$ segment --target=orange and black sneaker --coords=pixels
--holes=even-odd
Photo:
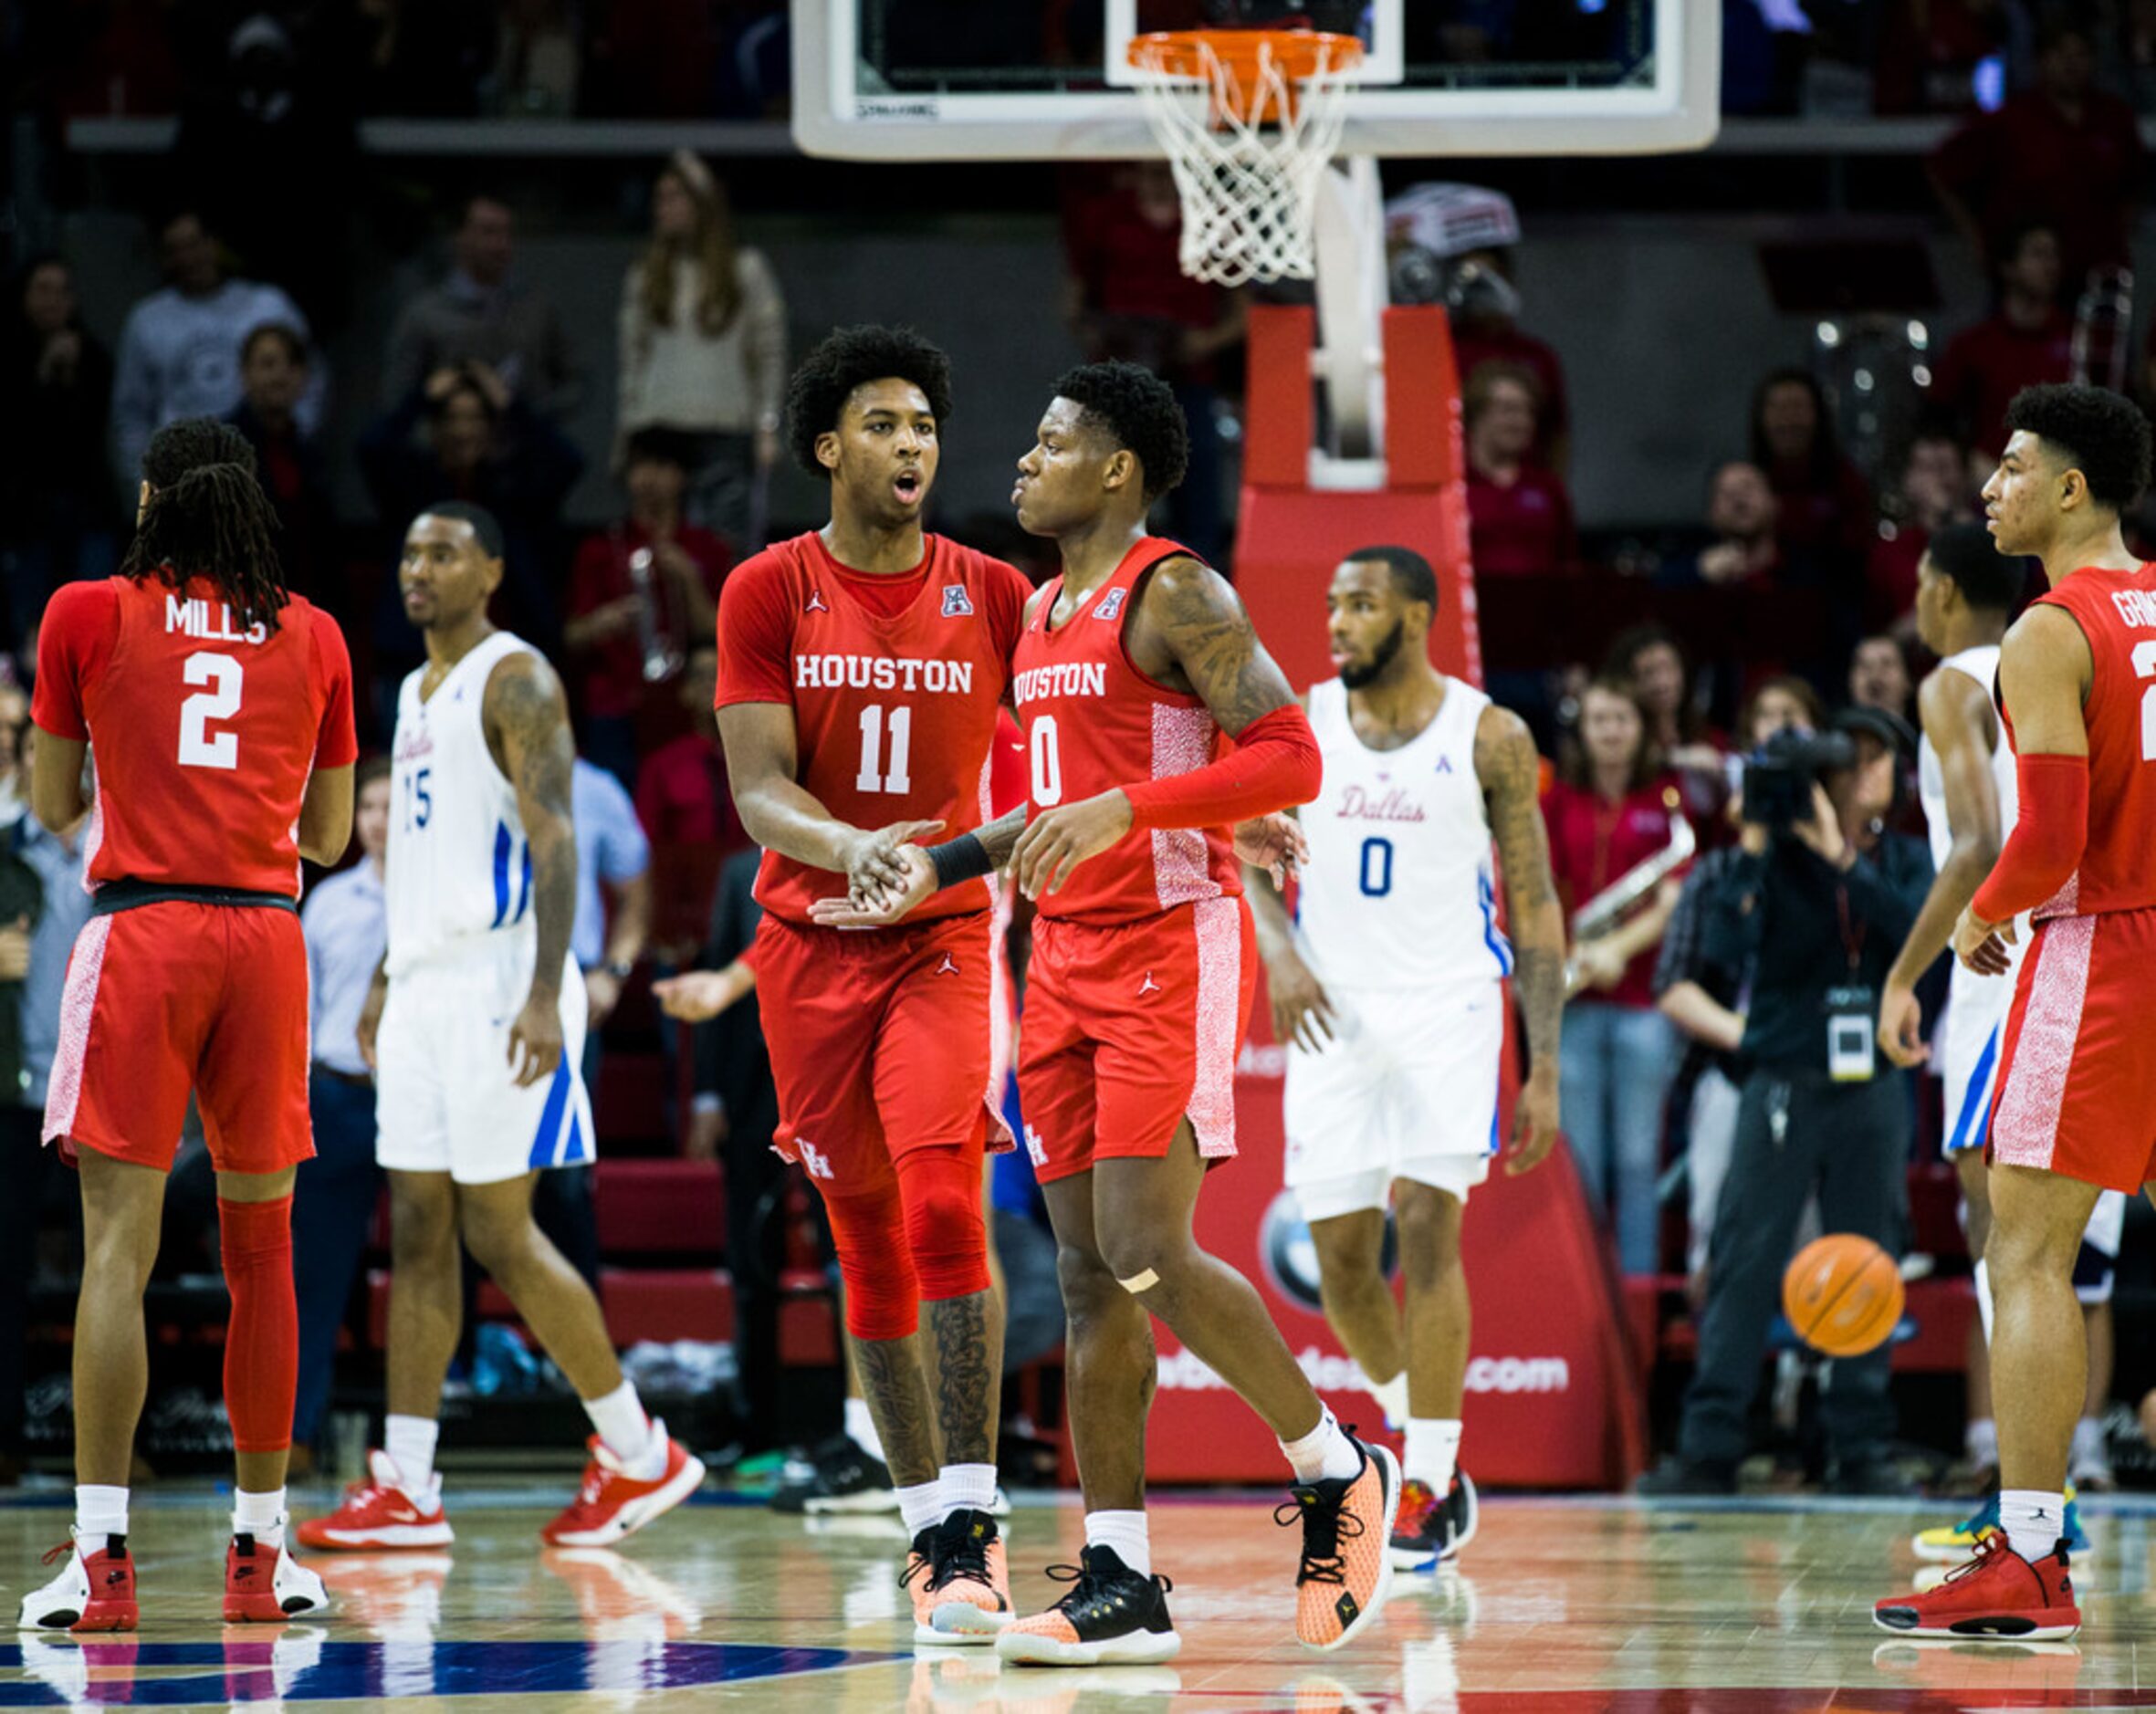
[[[927,1585],[931,1629],[940,1640],[953,1644],[989,1643],[1012,1618],[1006,1554],[994,1517],[986,1511],[966,1510],[952,1512],[935,1531],[931,1548],[932,1568]]]
[[[2061,1538],[2051,1553],[2031,1562],[2011,1550],[2001,1531],[1979,1540],[1973,1558],[1954,1569],[1932,1590],[1889,1598],[1875,1604],[1875,1622],[1882,1628],[1913,1637],[2060,1641],[2074,1636],[2082,1621],[2071,1582],[2068,1544]]]
[[[937,1632],[933,1623],[935,1605],[933,1589],[937,1525],[921,1530],[913,1539],[899,1583],[912,1601],[916,1642],[941,1642],[948,1640]]]
[[[1173,1587],[1167,1578],[1132,1571],[1111,1547],[1090,1544],[1082,1550],[1080,1565],[1049,1566],[1046,1575],[1052,1581],[1070,1583],[1073,1588],[1050,1608],[1004,1627],[995,1638],[998,1657],[1010,1664],[1073,1667],[1155,1665],[1172,1659],[1179,1651],[1180,1640],[1168,1615],[1165,1596]]]
[[[1397,1458],[1387,1447],[1361,1441],[1347,1430],[1364,1458],[1357,1476],[1293,1486],[1290,1500],[1276,1510],[1275,1519],[1282,1527],[1301,1523],[1303,1538],[1296,1581],[1298,1591],[1297,1636],[1303,1644],[1318,1650],[1337,1648],[1363,1632],[1378,1615],[1390,1591],[1392,1565],[1388,1552],[1401,1499],[1402,1480]]]

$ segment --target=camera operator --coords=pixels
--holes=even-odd
[[[1880,987],[1930,884],[1932,866],[1921,842],[1883,828],[1894,807],[1900,765],[1915,742],[1906,724],[1886,710],[1850,708],[1826,735],[1777,734],[1745,764],[1742,852],[1710,904],[1704,935],[1715,961],[1754,973],[1737,1062],[1741,1092],[1732,1157],[1715,1217],[1696,1371],[1685,1398],[1679,1453],[1641,1482],[1644,1493],[1732,1493],[1747,1444],[1746,1421],[1800,1210],[1816,1190],[1826,1230],[1867,1236],[1900,1254],[1910,1111],[1904,1074],[1876,1053],[1873,1030]],[[1886,1453],[1895,1423],[1888,1394],[1889,1349],[1835,1361],[1822,1406],[1834,1492],[1907,1492]]]

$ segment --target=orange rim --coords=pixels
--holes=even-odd
[[[1308,30],[1209,30],[1154,32],[1135,37],[1126,53],[1133,68],[1162,77],[1197,82],[1214,81],[1215,64],[1232,79],[1226,89],[1215,82],[1216,100],[1230,95],[1242,104],[1255,99],[1261,59],[1267,55],[1293,88],[1321,72],[1353,70],[1364,58],[1363,44],[1352,35]],[[1237,116],[1248,120],[1252,115],[1240,110]]]

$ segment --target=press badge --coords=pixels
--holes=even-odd
[[[1827,1069],[1831,1079],[1838,1083],[1869,1082],[1875,1075],[1876,1040],[1873,995],[1866,987],[1830,989],[1826,997],[1829,1012],[1827,1022]]]

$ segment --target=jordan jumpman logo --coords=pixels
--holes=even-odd
[[[1138,992],[1139,996],[1162,991],[1154,978],[1152,971],[1148,970]]]
[[[960,974],[959,969],[951,955],[947,951],[944,955],[942,963],[934,973],[939,976],[945,974]]]

